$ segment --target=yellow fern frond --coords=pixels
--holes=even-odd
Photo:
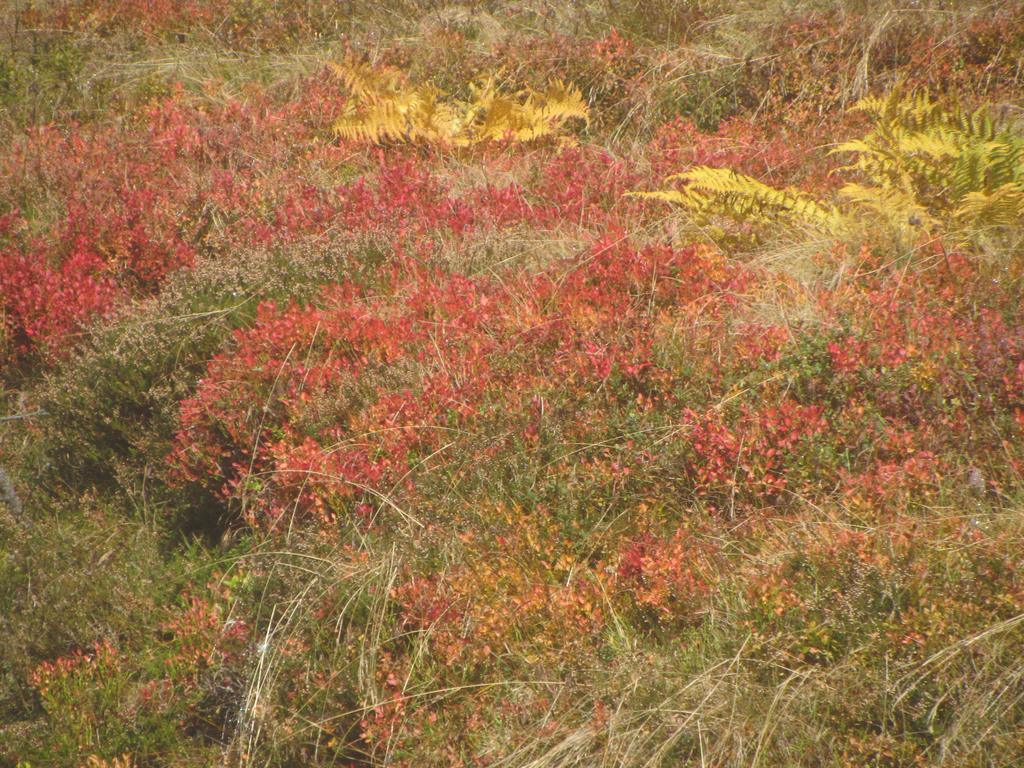
[[[551,82],[541,96],[541,105],[539,109],[542,120],[548,123],[560,125],[569,119],[579,119],[588,125],[590,120],[589,110],[581,91],[577,87],[556,79]]]
[[[965,195],[961,204],[954,212],[957,218],[966,222],[971,222],[979,226],[995,226],[1020,225],[1024,218],[1024,182],[1010,182],[999,187],[990,193],[980,192],[972,192]]]
[[[348,112],[337,119],[333,127],[334,132],[343,139],[374,143],[378,143],[385,140],[401,140],[408,130],[408,124],[404,112],[398,105],[388,102],[384,102],[364,108],[360,113]]]
[[[836,210],[819,203],[809,196],[795,189],[776,189],[753,178],[728,169],[702,166],[668,177],[667,182],[681,182],[684,186],[651,192],[637,193],[636,196],[656,199],[686,207],[700,218],[707,219],[722,216],[744,223],[763,225],[774,223],[799,224],[829,231],[839,227],[841,222]]]
[[[932,133],[910,133],[896,137],[895,151],[907,155],[922,154],[934,159],[954,158],[958,156],[961,149],[954,136],[943,132],[936,132]]]
[[[502,140],[509,137],[519,138],[515,135],[521,127],[519,117],[520,106],[508,98],[496,95],[490,95],[486,103],[486,107],[479,110],[480,116],[478,123],[473,128],[474,135],[478,141],[491,141]]]
[[[902,237],[916,238],[918,229],[944,229],[948,234],[969,240],[979,228],[990,226],[1020,226],[1024,221],[1024,135],[1000,127],[984,107],[968,112],[956,106],[945,106],[923,91],[908,95],[897,89],[884,96],[866,96],[853,107],[870,115],[873,128],[864,136],[838,144],[830,153],[850,156],[850,163],[836,170],[854,177],[838,191],[839,207],[817,200],[795,189],[776,189],[729,169],[700,167],[668,178],[682,186],[635,195],[683,206],[699,217],[726,216],[742,223],[765,226],[799,222],[834,234],[864,230],[879,226]]]
[[[375,143],[387,141],[436,142],[459,146],[502,140],[529,141],[562,134],[568,120],[579,119],[589,123],[589,111],[579,89],[558,80],[552,81],[544,92],[538,93],[528,89],[516,94],[502,92],[494,75],[470,87],[471,99],[467,101],[455,100],[430,84],[415,86],[406,85],[400,73],[394,70],[376,70],[368,65],[347,61],[342,64],[333,64],[332,68],[352,97],[352,102],[334,124],[334,133],[344,139]]]
[[[907,96],[896,90],[883,97],[867,97],[854,106],[872,115],[874,126],[864,138],[840,144],[833,152],[853,154],[853,162],[842,170],[858,172],[867,183],[848,185],[843,192],[848,202],[896,220],[907,212],[921,219],[967,229],[993,221],[1008,221],[1012,216],[1015,184],[1024,182],[1024,137],[999,128],[985,107],[968,112],[956,106],[946,107],[931,98],[927,91]]]
[[[899,188],[888,186],[870,186],[853,183],[848,183],[839,190],[839,196],[856,209],[869,212],[873,215],[867,223],[885,221],[892,225],[899,227],[907,226],[928,228],[936,224],[936,220],[929,215],[927,209],[919,203],[913,195]],[[861,215],[854,218],[866,218]]]
[[[361,62],[349,57],[343,64],[329,62],[329,66],[351,94],[360,99],[372,99],[379,98],[385,94],[394,93],[400,89],[400,73],[396,70],[389,68],[375,68],[367,62]]]

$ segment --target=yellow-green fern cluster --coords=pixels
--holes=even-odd
[[[364,63],[348,62],[331,65],[352,97],[345,111],[334,123],[334,132],[342,138],[373,143],[392,142],[441,143],[457,146],[466,146],[497,140],[530,141],[541,138],[561,135],[568,121],[575,119],[589,122],[589,109],[578,88],[558,80],[553,80],[543,92],[526,88],[512,94],[504,91],[493,76],[470,87],[470,98],[465,100],[455,98],[431,84],[409,84],[402,73],[392,68],[376,68]]]
[[[969,112],[957,107],[944,107],[925,92],[906,97],[895,91],[884,97],[867,97],[854,106],[872,117],[873,129],[861,139],[842,143],[832,153],[851,153],[855,160],[843,170],[856,171],[864,181],[847,183],[840,191],[842,198],[860,208],[867,209],[894,220],[916,220],[923,224],[966,230],[980,227],[1018,224],[1024,214],[1024,136],[997,127],[986,107]]]
[[[839,214],[834,207],[818,202],[808,195],[794,188],[776,189],[754,178],[729,169],[699,166],[686,172],[669,176],[665,182],[680,184],[663,190],[633,193],[634,196],[660,200],[686,207],[699,223],[705,224],[717,217],[724,216],[740,222],[756,225],[767,225],[784,221],[792,223],[802,222],[828,229],[839,225]]]
[[[665,180],[674,186],[661,190],[633,194],[681,205],[702,225],[721,217],[756,227],[798,225],[833,235],[880,224],[903,231],[937,229],[961,234],[992,226],[1019,225],[1024,217],[1024,136],[998,127],[985,107],[969,113],[958,107],[944,107],[925,93],[907,96],[896,90],[885,97],[866,97],[853,107],[869,114],[874,125],[864,137],[838,145],[831,153],[851,154],[854,161],[839,170],[854,177],[840,189],[836,203],[820,201],[796,189],[777,189],[732,170],[699,166]]]

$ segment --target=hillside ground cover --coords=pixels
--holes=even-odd
[[[128,2],[13,0],[4,3],[0,88],[0,766],[123,768],[207,766],[1020,766],[1024,755],[1024,3],[886,3],[687,0],[469,3],[210,0]]]

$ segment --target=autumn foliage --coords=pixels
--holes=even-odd
[[[0,501],[0,626],[11,639],[0,653],[0,765],[179,766],[1018,765],[1022,753],[1024,378],[1019,147],[1024,10],[1008,1],[989,13],[894,9],[879,20],[849,8],[739,13],[714,3],[589,4],[561,15],[467,3],[427,12],[414,3],[352,3],[348,17],[330,3],[71,3],[20,9],[10,55],[0,61],[0,97],[13,107],[0,132],[0,460],[19,510]]]

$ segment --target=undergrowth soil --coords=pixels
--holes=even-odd
[[[1020,766],[1024,749],[1024,3],[743,1],[442,2],[291,0],[4,0],[0,51],[0,766],[123,768],[207,766],[886,766]],[[463,141],[466,120],[525,120],[502,139]],[[552,118],[553,94],[579,94],[588,116]],[[716,176],[708,168],[732,169],[731,188],[665,194]],[[810,223],[808,200],[835,213]],[[506,101],[485,103],[487,77]],[[443,96],[429,116],[419,100]]]

